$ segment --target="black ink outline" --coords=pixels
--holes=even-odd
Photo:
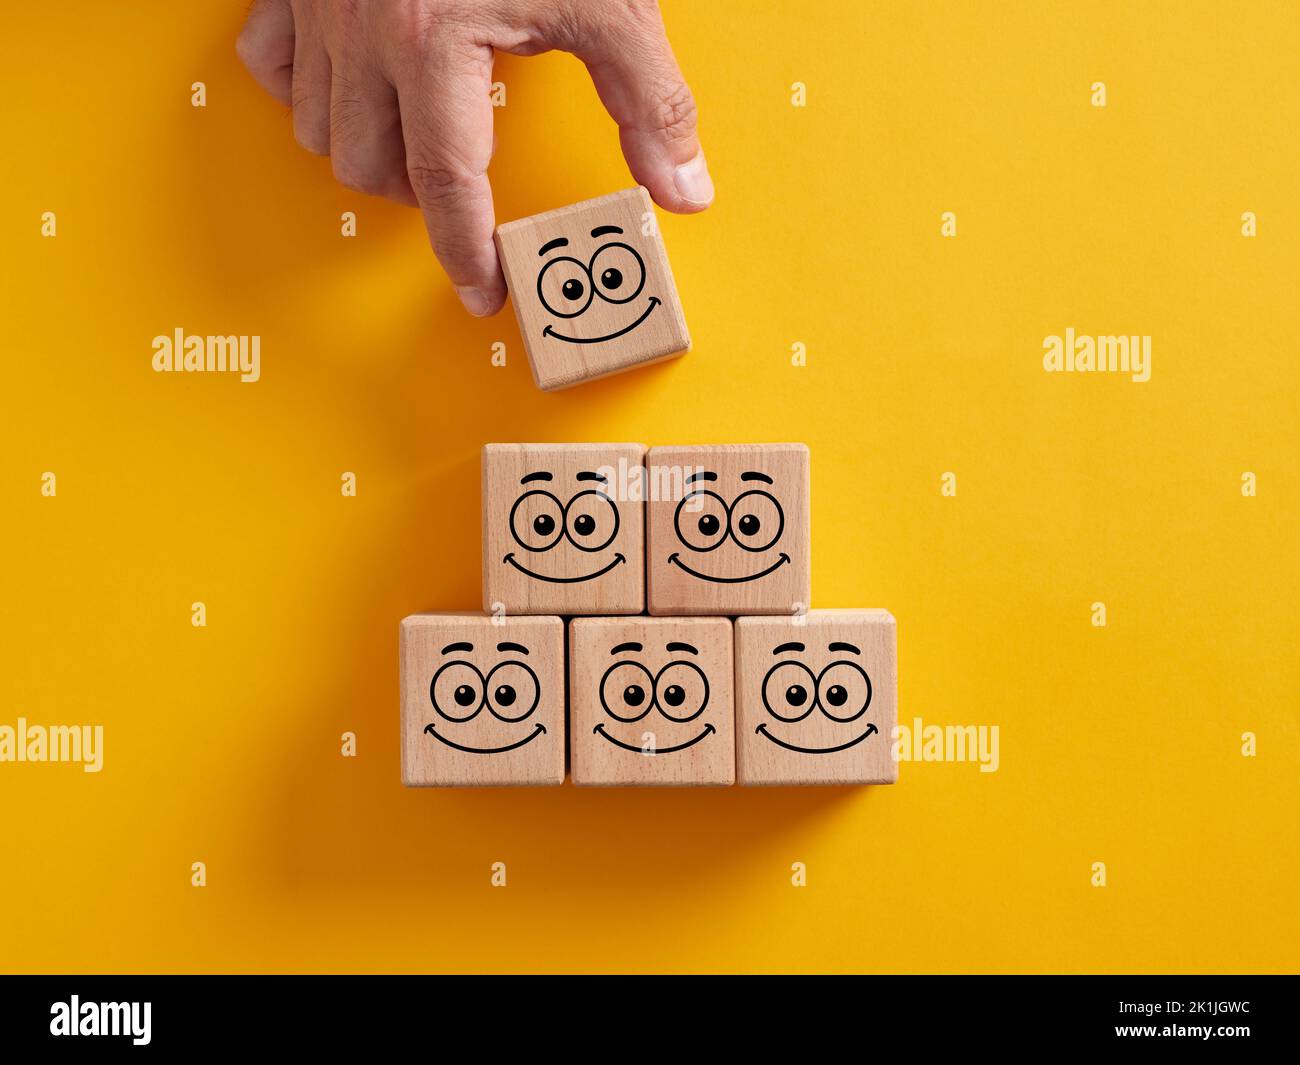
[[[673,660],[666,663],[654,674],[642,663],[633,659],[625,659],[612,663],[602,674],[597,689],[601,707],[610,718],[624,724],[636,723],[647,717],[652,709],[657,710],[662,717],[676,724],[684,724],[699,718],[708,706],[712,692],[708,676],[698,664],[689,660]],[[614,671],[624,666],[633,666],[647,677],[649,683],[650,699],[644,710],[632,717],[624,717],[612,710],[606,698],[605,685]],[[703,697],[697,709],[687,716],[683,717],[669,713],[662,704],[659,697],[661,680],[668,671],[677,666],[685,667],[697,673],[704,686]],[[613,653],[624,647],[637,646],[620,644]],[[628,746],[610,737],[606,737],[621,746]],[[679,748],[672,748],[662,753],[668,753]]]
[[[804,720],[818,707],[818,677],[807,664],[796,659],[786,659],[773,664],[765,674],[760,685],[760,693],[764,707],[773,718],[786,724],[794,724]],[[768,682],[776,671],[788,666],[798,668],[806,674],[809,680],[808,692],[810,699],[807,708],[796,717],[785,717],[775,711],[768,698],[767,686]]]
[[[429,685],[429,698],[435,712],[446,721],[457,724],[465,724],[477,717],[486,706],[492,716],[505,723],[517,723],[526,719],[535,711],[540,701],[541,688],[538,676],[527,663],[513,659],[495,663],[486,675],[472,663],[463,659],[455,659],[441,665],[433,675]],[[488,694],[489,680],[497,670],[508,665],[518,665],[529,675],[533,683],[535,694],[533,701],[527,712],[516,717],[504,716],[492,705]],[[468,667],[478,677],[480,697],[476,708],[466,716],[459,718],[453,717],[439,705],[435,693],[438,678],[448,669],[458,665]]]
[[[454,659],[442,664],[434,673],[429,685],[429,699],[436,713],[449,722],[459,724],[467,723],[477,717],[486,703],[485,678],[481,671],[472,663],[462,659]],[[439,705],[435,694],[436,684],[441,675],[454,666],[463,666],[468,668],[478,677],[480,698],[474,708],[467,716],[458,718],[451,715]]]
[[[770,550],[780,540],[785,528],[785,518],[783,509],[776,498],[770,493],[763,490],[751,489],[738,495],[731,503],[728,509],[728,535],[741,549],[753,553],[760,553]],[[756,496],[768,499],[776,509],[778,520],[777,532],[763,546],[750,546],[739,539],[732,519],[735,509],[742,500],[751,496]]]
[[[659,297],[651,296],[646,310],[639,318],[629,325],[615,332],[602,336],[590,338],[576,338],[557,333],[549,323],[542,331],[544,336],[548,336],[564,342],[576,344],[594,344],[617,338],[635,329],[646,320],[654,309],[662,303]]]
[[[726,500],[716,492],[710,489],[696,489],[683,496],[675,508],[673,520],[675,534],[680,542],[689,549],[699,554],[707,553],[715,550],[727,541],[730,531],[730,507]],[[721,506],[725,520],[721,527],[717,541],[711,545],[698,547],[690,543],[684,535],[680,523],[683,510],[689,500],[697,496],[714,498]],[[698,512],[691,510],[692,517]]]
[[[617,504],[606,492],[599,489],[586,489],[574,494],[563,507],[564,529],[563,537],[578,550],[592,553],[605,550],[613,543],[621,527],[621,518]],[[613,528],[609,536],[597,546],[587,546],[577,542],[570,531],[569,511],[578,499],[587,495],[595,496],[607,502],[614,516]]]
[[[649,754],[653,756],[675,753],[688,748],[703,740],[708,734],[716,734],[716,727],[710,723],[706,725],[700,734],[691,740],[684,743],[664,748],[656,748]],[[627,744],[615,738],[604,730],[604,723],[598,723],[593,730],[593,733],[598,733],[610,743],[625,750],[644,756],[646,752],[640,747]]]
[[[588,310],[593,300],[595,287],[587,266],[571,256],[565,255],[547,261],[539,272],[536,286],[538,297],[546,311],[558,318],[569,320],[580,316]],[[572,263],[580,269],[588,282],[586,290],[587,299],[578,310],[566,313],[555,309],[548,303],[543,291],[543,279],[552,267],[561,262]]]
[[[432,722],[423,730],[447,746],[466,753],[490,755],[505,753],[519,748],[530,742],[538,736],[547,733],[546,727],[539,722],[535,727],[533,732],[523,739],[512,744],[496,748],[475,748],[457,743],[438,733]]]
[[[760,686],[760,692],[764,707],[773,718],[784,723],[791,724],[804,720],[815,709],[820,709],[825,717],[839,724],[849,723],[861,717],[869,708],[874,697],[874,686],[868,673],[860,664],[851,660],[839,659],[830,662],[815,675],[807,664],[797,659],[786,659],[773,664],[765,674]],[[769,701],[766,685],[771,676],[778,669],[787,665],[796,665],[802,669],[813,679],[813,700],[807,711],[797,718],[786,718],[776,712]],[[830,670],[840,666],[847,666],[857,671],[867,683],[866,702],[849,717],[839,717],[827,710],[821,699],[822,681]],[[772,653],[779,653],[784,644]]]
[[[769,732],[765,723],[760,723],[755,731],[779,746],[796,753],[817,754],[827,754],[836,753],[851,748],[879,731],[874,724],[869,724],[867,730],[856,738],[838,746],[827,748],[806,748],[791,744],[781,740]]]
[[[609,572],[617,565],[626,563],[626,557],[620,552],[616,552],[610,563],[599,570],[589,574],[570,577],[554,577],[541,574],[524,567],[515,557],[514,551],[506,554],[502,560],[503,564],[509,564],[529,577],[550,583],[559,583],[563,584],[580,583],[598,578]]]
[[[785,552],[781,552],[776,562],[760,572],[746,576],[738,577],[719,577],[707,575],[693,569],[682,562],[677,551],[668,557],[667,562],[676,565],[688,574],[697,578],[715,583],[743,583],[765,577],[776,571],[780,566],[791,562],[790,556]]]
[[[511,507],[508,518],[508,527],[512,538],[519,546],[532,553],[543,553],[552,549],[565,536],[566,506],[553,493],[540,489],[530,489],[519,496]],[[516,513],[525,500],[531,496],[539,496],[552,500],[559,510],[556,536],[544,546],[529,546],[520,536],[515,526]]]
[[[695,662],[687,660],[677,660],[666,663],[654,676],[654,692],[653,701],[662,716],[676,723],[687,723],[699,717],[708,705],[711,693],[711,687],[708,677],[700,666]],[[661,681],[667,671],[678,666],[686,667],[698,674],[704,685],[703,699],[698,709],[688,716],[680,717],[668,712],[660,701],[660,687]]]
[[[608,717],[625,724],[634,723],[644,719],[656,706],[657,693],[655,689],[656,677],[643,663],[635,660],[624,659],[611,664],[602,675],[598,684],[598,696],[602,707]],[[631,666],[641,671],[646,676],[649,697],[644,709],[634,716],[628,717],[620,716],[611,709],[606,699],[605,684],[614,671],[625,666]]]
[[[593,253],[589,261],[587,271],[593,285],[596,295],[612,305],[623,305],[632,301],[643,289],[646,282],[646,273],[644,260],[634,248],[626,243],[618,241],[605,243]],[[605,252],[614,248],[622,248],[630,252],[636,261],[640,274],[640,280],[634,291],[629,295],[620,299],[613,299],[603,293],[596,283],[595,261]]]
[[[874,695],[874,687],[868,673],[859,663],[849,660],[840,659],[827,664],[817,675],[816,682],[817,686],[816,693],[817,703],[825,716],[838,723],[849,723],[862,716],[870,706]],[[834,667],[847,666],[857,671],[865,681],[867,686],[867,699],[861,708],[848,717],[838,717],[827,709],[822,699],[822,683],[827,673]]]
[[[500,721],[508,723],[517,723],[526,719],[535,711],[540,701],[541,694],[540,681],[535,672],[525,663],[511,658],[494,665],[484,677],[484,696],[489,712]],[[508,666],[518,666],[526,672],[533,683],[534,699],[526,712],[514,717],[500,713],[494,705],[491,696],[493,686],[491,682],[497,671]]]

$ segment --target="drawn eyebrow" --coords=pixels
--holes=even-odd
[[[778,646],[771,652],[775,655],[790,651],[804,652],[805,648],[805,644],[798,642],[789,642]]]
[[[473,647],[472,643],[466,642],[457,642],[447,645],[442,649],[441,654],[445,655],[453,651],[473,652]]]
[[[520,644],[512,642],[503,642],[497,644],[497,652],[512,651],[528,655],[529,651],[526,647]]]
[[[553,478],[551,473],[543,471],[528,474],[521,479],[520,483],[525,484],[540,480],[551,481]]]
[[[605,484],[608,484],[608,479],[597,472],[589,471],[583,471],[576,474],[576,479],[580,481],[598,481]]]
[[[623,234],[624,230],[620,227],[611,225],[607,225],[597,227],[590,232],[593,238],[612,233]]]
[[[638,642],[625,642],[613,647],[610,653],[613,655],[628,651],[635,651],[639,652],[643,650],[643,645]]]
[[[666,646],[667,652],[682,651],[686,651],[698,655],[699,653],[695,647],[687,643],[681,642],[669,642]]]
[[[699,471],[687,477],[684,483],[689,484],[698,479],[713,481],[717,481],[717,473],[708,471]]]
[[[546,254],[550,251],[560,247],[565,247],[569,243],[566,237],[558,237],[544,244],[540,249],[538,255],[542,256]]]
[[[861,653],[859,648],[849,643],[843,642],[834,642],[829,645],[828,651],[846,651],[860,655]]]
[[[759,472],[751,471],[741,473],[740,478],[743,481],[750,481],[752,480],[761,481],[770,485],[773,483],[772,478]]]

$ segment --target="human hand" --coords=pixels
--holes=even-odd
[[[621,145],[632,175],[665,210],[681,213],[703,210],[713,199],[713,187],[697,137],[695,104],[670,48],[656,0],[256,0],[237,43],[238,56],[260,84],[280,102],[292,106],[295,137],[308,151],[331,156],[335,177],[349,188],[421,207],[433,248],[468,311],[480,316],[497,312],[507,295],[493,240],[495,218],[487,170],[494,144],[490,87],[495,50],[526,56],[557,49],[572,53],[586,65],[603,104],[619,126]]]

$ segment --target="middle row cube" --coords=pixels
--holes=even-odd
[[[700,445],[647,448],[638,444],[487,444],[482,458],[483,568],[484,609],[491,613],[587,615],[650,614],[666,616],[796,614],[806,609],[810,598],[809,453],[803,444]]]

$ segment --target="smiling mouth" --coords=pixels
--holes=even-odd
[[[543,335],[549,336],[560,341],[577,344],[588,344],[597,343],[617,338],[629,332],[639,326],[661,302],[660,298],[651,296],[649,300],[649,304],[641,316],[629,325],[615,332],[603,336],[587,338],[579,338],[567,336],[557,333],[550,324],[543,329]]]
[[[597,571],[586,575],[570,577],[556,577],[544,575],[531,570],[519,563],[512,552],[503,557],[502,561],[511,565],[524,574],[535,579],[553,583],[577,583],[595,579],[607,573],[617,565],[626,562],[625,556],[621,553],[616,553],[613,559],[609,564]]]
[[[759,579],[772,573],[784,564],[790,563],[790,557],[786,552],[781,552],[776,562],[767,568],[757,573],[738,577],[723,577],[713,576],[696,571],[681,561],[679,553],[675,552],[667,560],[669,564],[674,564],[689,574],[699,579],[717,583],[741,583]]]
[[[657,748],[647,753],[643,748],[625,743],[613,737],[605,731],[603,724],[599,724],[592,730],[614,745],[634,753],[643,754],[649,753],[655,755],[674,753],[690,747],[699,742],[709,735],[717,731],[712,724],[707,724],[701,733],[687,742],[669,747]]]
[[[798,753],[819,754],[825,754],[834,753],[849,749],[879,731],[874,724],[869,724],[865,732],[854,739],[840,745],[826,748],[807,748],[794,745],[781,740],[768,732],[766,724],[760,724],[755,731],[762,734],[770,741],[785,749]]]
[[[478,748],[465,746],[450,740],[435,731],[434,725],[430,723],[424,731],[446,745],[460,751],[475,754],[496,754],[503,753],[520,748],[540,735],[547,731],[542,724],[538,723],[533,732],[523,739],[512,744],[494,748]]]

